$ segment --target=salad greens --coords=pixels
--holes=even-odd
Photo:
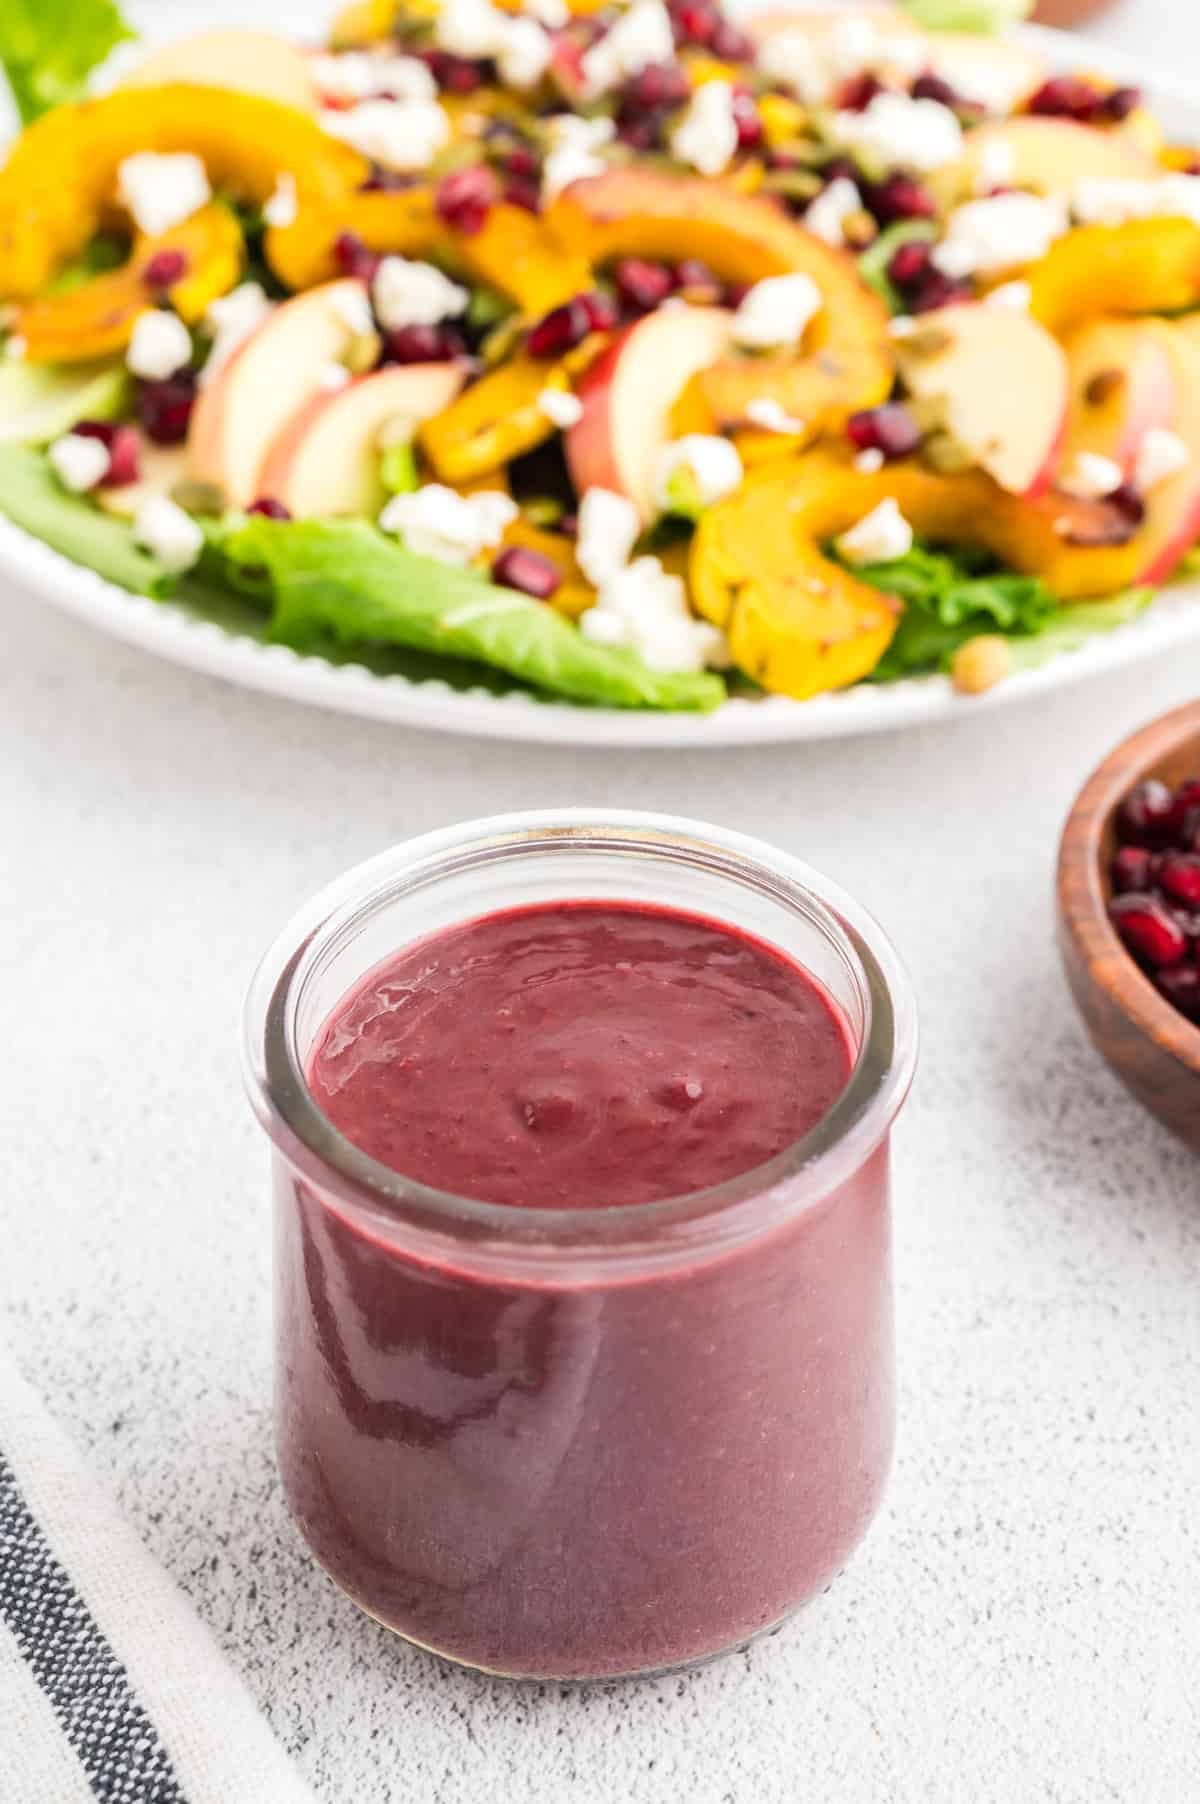
[[[80,98],[88,76],[118,44],[133,37],[114,0],[2,0],[0,7],[0,59],[23,125],[56,106]]]
[[[899,597],[905,605],[894,639],[868,680],[886,682],[950,666],[955,651],[969,640],[985,634],[998,634],[1013,642],[1014,662],[1024,667],[1077,647],[1084,640],[1134,619],[1148,604],[1152,591],[1140,588],[1101,602],[1063,606],[1040,579],[997,570],[986,557],[935,550],[917,544],[904,558],[855,569],[858,578]],[[1038,656],[1027,655],[1036,644]]]
[[[128,524],[106,514],[62,488],[44,456],[26,446],[0,445],[0,510],[17,525],[41,539],[67,557],[132,592],[160,598],[171,592],[173,580],[165,566],[135,544]]]
[[[303,651],[319,650],[322,641],[391,643],[487,663],[539,688],[579,701],[617,707],[654,707],[707,712],[725,698],[724,681],[712,673],[657,672],[631,652],[593,644],[552,607],[512,590],[495,586],[482,572],[414,556],[367,522],[354,520],[280,522],[258,515],[216,528],[211,538],[231,582],[272,606],[271,638]]]
[[[924,29],[981,33],[997,33],[1027,18],[1033,9],[1033,0],[901,0],[904,6]]]

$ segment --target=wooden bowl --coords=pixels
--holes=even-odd
[[[1172,786],[1200,772],[1200,701],[1175,710],[1126,739],[1095,771],[1075,801],[1061,839],[1057,880],[1058,938],[1072,992],[1094,1043],[1116,1073],[1145,1106],[1193,1148],[1200,1152],[1200,1030],[1162,998],[1123,946],[1106,918],[1111,889],[1108,872],[1115,845],[1115,811],[1126,793],[1141,779],[1155,777]]]

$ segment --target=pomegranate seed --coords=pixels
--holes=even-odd
[[[1147,779],[1134,787],[1121,803],[1116,819],[1116,834],[1121,844],[1154,848],[1163,844],[1169,839],[1175,800],[1170,789],[1158,779]]]
[[[1125,482],[1105,498],[1108,504],[1114,506],[1135,528],[1140,526],[1145,519],[1146,507],[1144,498],[1129,482]]]
[[[433,50],[425,53],[424,59],[441,91],[459,95],[472,93],[482,86],[485,78],[485,71],[482,64],[441,50]]]
[[[869,188],[865,197],[869,208],[879,222],[885,225],[904,220],[934,218],[937,212],[937,204],[932,194],[920,183],[906,176],[894,175],[883,182]]]
[[[578,531],[578,515],[573,513],[563,514],[558,523],[557,530],[562,536],[572,539],[576,538]]]
[[[583,340],[592,328],[590,310],[579,295],[544,316],[529,332],[526,347],[529,355],[536,358],[557,356],[573,348]]]
[[[761,143],[764,135],[764,127],[752,97],[743,91],[735,91],[732,100],[732,111],[737,129],[739,149],[751,149]]]
[[[1157,873],[1157,857],[1146,848],[1138,846],[1125,846],[1118,851],[1113,859],[1111,871],[1114,891],[1119,894],[1148,890],[1152,887]]]
[[[848,157],[840,156],[832,159],[820,169],[820,178],[827,185],[831,185],[834,181],[845,179],[858,183],[861,179],[861,173],[855,163]]]
[[[521,178],[536,178],[539,173],[539,163],[536,153],[527,145],[516,145],[504,155],[504,169],[510,177]]]
[[[1138,109],[1142,102],[1141,90],[1133,86],[1122,86],[1103,96],[1100,103],[1099,116],[1105,120],[1117,123],[1122,122]]]
[[[949,277],[931,266],[925,278],[915,286],[907,301],[910,313],[920,314],[974,298],[971,283]]]
[[[620,299],[633,311],[650,312],[674,291],[676,283],[674,274],[663,265],[630,257],[619,262],[614,269],[613,277]]]
[[[913,98],[932,100],[951,108],[960,108],[967,104],[950,83],[931,70],[927,70],[920,75],[913,84],[911,91]]]
[[[634,116],[623,119],[618,125],[616,134],[619,141],[636,150],[650,151],[658,145],[661,137],[662,121],[660,116],[652,114],[643,116]]]
[[[678,288],[687,291],[689,298],[695,301],[717,302],[723,298],[725,290],[719,279],[708,265],[697,259],[684,259],[675,266],[675,280]]]
[[[183,251],[175,249],[165,249],[152,256],[142,270],[142,279],[146,286],[155,290],[165,290],[181,280],[189,268],[189,259]]]
[[[586,312],[589,331],[596,332],[611,330],[618,322],[618,313],[614,301],[602,291],[596,290],[580,294],[576,299]]]
[[[838,104],[841,110],[853,112],[865,111],[875,97],[886,91],[884,83],[872,72],[866,71],[849,79],[844,85],[838,100]]]
[[[113,422],[94,420],[80,420],[70,428],[72,435],[96,439],[111,450],[118,429]]]
[[[416,364],[451,360],[463,350],[463,344],[459,335],[450,328],[438,325],[416,324],[396,329],[388,334],[385,341],[387,359],[398,364]]]
[[[502,198],[508,204],[520,207],[534,214],[538,214],[541,209],[541,196],[537,180],[511,179],[504,188]]]
[[[641,111],[679,106],[686,102],[690,93],[690,85],[686,71],[677,63],[649,64],[628,80],[622,92],[623,105]]]
[[[278,521],[290,521],[293,517],[291,511],[283,502],[271,496],[262,496],[253,501],[246,510],[248,514],[261,516]]]
[[[378,254],[370,250],[359,236],[352,232],[344,231],[336,238],[334,246],[334,257],[342,274],[371,283],[377,271],[381,260]]]
[[[1069,118],[1078,122],[1091,122],[1101,109],[1104,98],[1089,82],[1075,76],[1060,76],[1049,80],[1033,95],[1028,104],[1028,111],[1037,115]]]
[[[846,429],[852,444],[859,450],[878,450],[889,461],[911,454],[921,443],[922,436],[919,426],[907,408],[902,403],[890,402],[871,410],[862,411],[849,416]]]
[[[677,43],[708,46],[720,22],[719,14],[702,0],[686,0],[675,7],[672,21]]]
[[[932,248],[930,244],[923,242],[911,242],[897,247],[887,266],[887,273],[892,282],[903,290],[923,280],[930,271]]]
[[[1114,898],[1108,907],[1109,919],[1124,944],[1133,954],[1156,968],[1179,963],[1187,952],[1187,935],[1157,897],[1145,892],[1132,892]]]
[[[1186,835],[1193,823],[1192,819],[1193,811],[1200,809],[1200,777],[1185,779],[1174,791],[1173,812],[1173,824]]]
[[[1200,1024],[1200,967],[1192,964],[1179,964],[1156,972],[1154,982],[1161,995],[1190,1021]]]
[[[708,47],[713,56],[727,63],[750,62],[755,59],[756,49],[751,39],[728,20],[719,18],[708,42]]]
[[[143,380],[138,384],[137,403],[138,417],[148,436],[158,444],[177,444],[186,437],[195,399],[195,379],[191,371],[181,371],[163,380]]]
[[[467,236],[475,235],[482,229],[491,206],[497,197],[496,177],[490,167],[483,163],[453,171],[440,181],[435,193],[435,207],[439,217],[449,228]]]
[[[543,600],[548,599],[561,585],[562,573],[550,558],[524,547],[510,546],[501,551],[492,564],[491,575],[496,582]]]
[[[1168,849],[1162,856],[1158,877],[1159,886],[1167,896],[1191,909],[1200,908],[1200,855]]]
[[[137,481],[139,474],[140,439],[136,429],[129,425],[121,425],[116,428],[109,447],[110,455],[109,470],[101,482],[100,487],[122,487]]]

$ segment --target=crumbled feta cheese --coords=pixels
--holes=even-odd
[[[861,211],[863,206],[862,196],[856,183],[848,177],[838,177],[824,188],[807,209],[804,218],[805,228],[830,245],[841,247],[845,241],[844,227],[848,218]]]
[[[1123,484],[1122,467],[1112,459],[1092,452],[1080,451],[1076,455],[1070,467],[1059,476],[1058,485],[1065,493],[1085,499],[1097,499],[1111,494]]]
[[[1011,182],[1016,170],[1016,152],[1007,138],[993,137],[985,141],[980,152],[977,171],[976,188],[978,193],[985,196],[993,189],[1003,187]]]
[[[1039,261],[1067,228],[1066,211],[1059,199],[1015,192],[965,203],[952,214],[944,238],[933,250],[932,261],[941,272],[956,279],[980,273],[999,271]]]
[[[833,22],[825,39],[825,51],[830,65],[836,75],[842,78],[848,78],[875,66],[881,59],[881,47],[874,21],[863,13],[849,13]]]
[[[889,335],[896,340],[903,340],[914,335],[919,330],[919,321],[911,315],[898,315],[891,319],[888,326]]]
[[[326,131],[345,142],[382,168],[401,172],[425,169],[449,140],[451,132],[448,116],[442,106],[434,100],[395,101],[371,98],[344,112],[324,111],[320,120]]]
[[[28,349],[27,340],[19,334],[11,334],[4,340],[4,357],[11,361],[22,361],[25,357]]]
[[[862,112],[839,111],[832,120],[831,132],[841,144],[888,168],[898,167],[919,172],[934,171],[958,159],[963,147],[962,127],[953,111],[939,102],[888,91],[876,95]]]
[[[465,312],[470,302],[470,292],[452,281],[433,265],[396,256],[385,256],[381,262],[375,276],[372,289],[376,313],[385,330],[393,331],[412,325],[435,325],[447,318],[459,316]]]
[[[503,44],[496,57],[499,78],[505,86],[522,91],[534,87],[545,72],[551,60],[552,41],[546,30],[533,19],[517,18],[509,22]]]
[[[788,413],[776,398],[767,396],[753,398],[745,406],[745,417],[753,425],[763,430],[786,434],[804,433],[807,429],[805,421]]]
[[[571,16],[566,0],[524,0],[523,10],[526,16],[533,18],[548,30],[558,30],[567,24]]]
[[[819,52],[810,32],[802,29],[785,29],[772,34],[760,48],[757,61],[760,74],[769,82],[785,87],[806,104],[819,105],[829,97],[835,79],[828,62]]]
[[[683,499],[690,505],[682,511],[703,509],[738,487],[744,475],[741,457],[731,441],[721,436],[691,433],[665,445],[659,455],[655,477],[655,499],[662,512],[672,511]]]
[[[1031,306],[1033,295],[1032,285],[1026,280],[1015,280],[1003,284],[992,290],[985,298],[986,304],[992,306],[1019,312],[1028,312]]]
[[[333,362],[324,366],[317,378],[317,385],[323,392],[335,392],[347,386],[352,379],[350,370],[343,364]]]
[[[519,511],[511,498],[499,492],[486,491],[465,497],[442,485],[430,483],[413,492],[392,497],[380,515],[379,524],[384,531],[399,535],[413,554],[465,566],[486,549],[498,543],[507,524]]]
[[[879,505],[836,541],[838,552],[849,564],[860,565],[891,561],[905,556],[912,548],[914,541],[913,529],[901,512],[895,500],[889,497]]]
[[[876,447],[870,447],[858,453],[854,460],[854,468],[862,474],[876,474],[884,467],[885,459],[883,451]]]
[[[205,166],[199,157],[189,153],[163,154],[148,151],[131,154],[120,163],[118,175],[118,195],[141,233],[158,236],[189,218],[211,199],[211,190]]]
[[[739,140],[738,126],[733,104],[733,87],[729,81],[715,80],[706,83],[694,92],[683,116],[670,135],[670,147],[673,156],[708,176],[718,175],[726,168],[736,152]]]
[[[588,97],[597,98],[650,65],[675,61],[675,48],[670,16],[662,0],[635,0],[603,36],[582,55],[580,67]]]
[[[135,541],[153,554],[168,570],[178,573],[190,568],[198,559],[204,547],[204,534],[199,526],[181,507],[164,495],[156,495],[144,502],[135,517],[132,530]]]
[[[470,59],[487,58],[499,53],[509,21],[507,16],[491,5],[489,0],[444,0],[434,13],[434,40],[437,47],[452,54]]]
[[[80,434],[68,433],[50,445],[47,455],[52,468],[63,486],[74,493],[83,493],[96,488],[108,473],[111,459],[108,448],[100,439]]]
[[[431,71],[420,59],[411,56],[351,52],[338,55],[319,55],[313,59],[312,70],[318,92],[327,98],[352,103],[385,93],[398,100],[435,99],[437,94],[437,86]]]
[[[213,345],[199,377],[200,386],[206,386],[227,362],[237,348],[274,308],[259,283],[247,282],[209,304],[204,320],[213,335]]]
[[[606,167],[605,161],[596,154],[599,148],[612,140],[615,134],[614,122],[608,118],[587,119],[568,114],[556,114],[545,121],[551,136],[551,148],[543,164],[543,199],[549,203],[571,183],[603,173]]]
[[[805,273],[797,272],[764,279],[753,285],[744,296],[735,313],[732,330],[735,341],[746,348],[765,349],[796,345],[813,319],[823,308],[822,294],[814,279]]]
[[[583,404],[575,394],[563,389],[545,388],[537,397],[538,410],[557,427],[565,431],[579,422],[583,415]]]
[[[960,96],[991,114],[1008,116],[1028,97],[1030,85],[1028,69],[1015,60],[1010,66],[1003,57],[978,56],[971,59],[969,66],[953,52],[942,55],[938,35],[935,31],[927,42],[929,51],[927,62],[933,73],[948,81]]]
[[[585,638],[599,644],[630,647],[651,668],[666,671],[699,671],[709,662],[727,661],[727,648],[719,629],[690,615],[683,579],[665,571],[658,557],[644,556],[614,572],[600,586],[596,604],[580,616],[579,627]]]
[[[375,328],[375,321],[366,287],[360,283],[344,281],[329,292],[329,303],[335,313],[355,338],[371,335]]]
[[[1140,494],[1146,495],[1188,466],[1192,460],[1188,446],[1178,434],[1164,428],[1150,428],[1145,434],[1137,455],[1134,472],[1134,485]]]
[[[1072,195],[1072,211],[1078,223],[1117,226],[1133,220],[1158,217],[1183,217],[1200,224],[1200,177],[1176,173],[1148,180],[1117,178],[1086,178],[1077,183]]]
[[[298,201],[295,177],[290,171],[283,171],[279,175],[273,192],[263,207],[263,219],[269,227],[284,228],[294,224],[298,214]]]
[[[193,347],[190,332],[175,313],[159,309],[149,309],[137,316],[126,355],[127,366],[136,376],[150,380],[165,380],[191,361]]]
[[[642,527],[637,508],[627,497],[603,488],[593,487],[585,492],[580,506],[576,544],[576,559],[587,580],[598,588],[625,566]]]

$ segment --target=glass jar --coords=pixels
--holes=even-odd
[[[858,905],[802,864],[745,836],[669,817],[580,809],[473,822],[414,840],[354,870],[307,906],[266,955],[247,1000],[247,1073],[254,1107],[272,1142],[276,1217],[277,1444],[289,1507],[318,1561],[359,1606],[411,1641],[460,1663],[511,1676],[578,1679],[661,1671],[711,1657],[774,1627],[836,1575],[876,1512],[891,1459],[894,1420],[888,1135],[913,1075],[917,1031],[909,985],[883,933]],[[565,899],[644,903],[707,916],[765,940],[818,979],[844,1012],[856,1056],[844,1094],[815,1129],[764,1166],[713,1189],[641,1206],[561,1211],[497,1206],[434,1192],[378,1164],[342,1137],[314,1103],[305,1075],[314,1044],[335,1006],[386,956],[435,931],[503,909]]]

